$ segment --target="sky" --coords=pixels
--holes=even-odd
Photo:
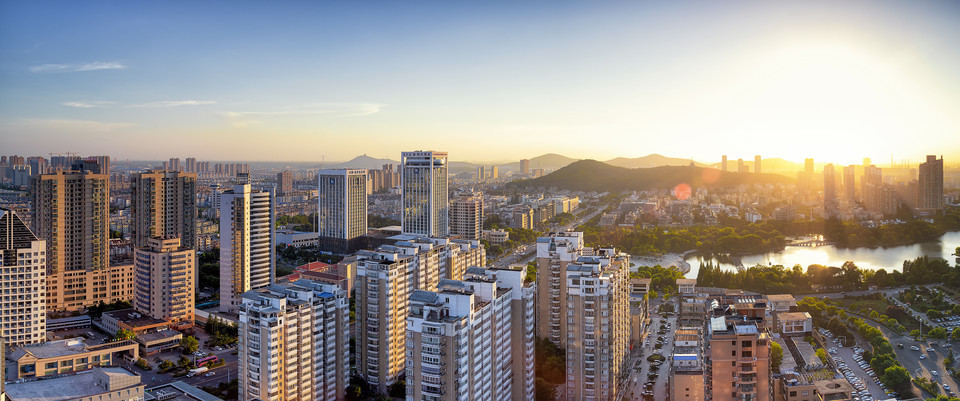
[[[401,151],[423,149],[446,150],[453,160],[496,161],[526,158],[551,152],[579,158],[637,157],[652,153],[716,163],[722,154],[750,160],[757,154],[799,161],[806,157],[852,165],[864,158],[921,161],[925,154],[943,154],[948,165],[960,155],[960,1],[595,1],[364,1],[360,2],[166,1],[162,2],[68,1],[25,2],[0,0],[0,154],[45,155],[49,153],[108,154],[121,160],[193,157],[205,160],[291,161],[348,160],[359,154],[396,159]]]

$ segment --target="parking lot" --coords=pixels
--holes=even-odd
[[[857,393],[853,396],[858,400],[867,401],[888,399],[893,396],[879,381],[879,377],[862,357],[863,349],[858,346],[842,346],[827,329],[819,329],[821,333],[827,341],[826,346],[840,373],[854,388]]]

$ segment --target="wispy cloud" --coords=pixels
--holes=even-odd
[[[116,102],[104,101],[71,101],[62,103],[62,105],[69,107],[80,108],[98,108],[113,104]]]
[[[185,106],[206,105],[210,104],[214,104],[217,102],[213,101],[203,100],[204,101],[192,100],[181,100],[177,101],[159,101],[140,104],[136,104],[127,106],[133,108],[165,108]]]
[[[135,126],[136,124],[120,122],[108,122],[85,120],[57,119],[26,119],[22,121],[26,126],[37,129],[56,130],[60,132],[109,132],[124,128]]]
[[[57,73],[76,72],[102,70],[121,69],[127,68],[126,65],[116,62],[105,62],[97,61],[96,62],[69,64],[43,64],[30,67],[29,70],[34,73]]]
[[[291,108],[286,110],[272,111],[221,111],[220,114],[228,119],[234,127],[242,128],[263,123],[258,118],[265,117],[288,116],[312,116],[326,118],[349,117],[364,116],[377,113],[387,105],[382,104],[366,103],[320,103]]]

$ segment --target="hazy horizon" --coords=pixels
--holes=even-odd
[[[944,155],[947,165],[960,157],[960,2],[836,1],[777,2],[692,0],[681,2],[482,2],[344,3],[174,2],[154,3],[68,2],[0,2],[0,132],[5,154],[45,155],[49,152],[116,155],[125,159],[162,160],[172,157],[248,161],[346,161],[359,154],[391,159],[408,149],[448,150],[452,160],[512,160],[548,153],[601,160],[653,153],[716,164],[722,154],[751,161],[756,153],[802,163],[803,158],[858,165],[864,156],[885,165],[891,158],[919,163],[926,154]]]

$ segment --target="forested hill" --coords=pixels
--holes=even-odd
[[[715,169],[690,166],[667,166],[633,169],[613,166],[594,160],[582,160],[573,163],[554,172],[539,178],[513,182],[508,185],[516,187],[555,187],[562,189],[577,191],[612,191],[663,189],[672,189],[683,182],[694,188],[701,187],[733,187],[743,184],[786,184],[796,181],[782,175],[723,172]]]

